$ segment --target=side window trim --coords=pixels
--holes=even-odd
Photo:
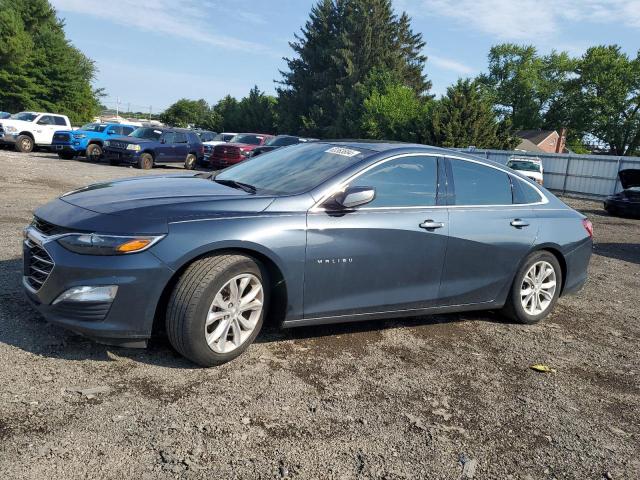
[[[451,199],[455,194],[454,186],[451,184],[453,178],[450,165],[450,159],[461,160],[486,166],[504,173],[510,176],[510,173],[501,168],[479,161],[454,155],[449,155],[443,157],[441,153],[421,152],[414,153],[403,153],[379,160],[379,161],[360,170],[341,182],[335,183],[330,186],[319,196],[319,200],[309,209],[309,212],[321,212],[326,210],[321,206],[329,198],[336,193],[347,186],[361,175],[375,167],[389,161],[404,157],[419,156],[442,157],[444,161],[446,170],[447,191],[446,196],[448,204],[442,205],[415,207],[379,207],[384,209],[421,208],[453,208],[460,207],[467,208],[471,207],[476,208],[494,207],[499,205],[456,205],[452,204]],[[541,205],[549,203],[547,198],[542,191],[533,186],[528,185],[541,197],[541,201],[531,204],[525,205]],[[526,204],[511,204],[502,206],[518,207]]]

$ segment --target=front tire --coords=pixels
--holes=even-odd
[[[197,160],[195,155],[193,154],[188,154],[186,158],[184,166],[184,168],[188,170],[192,170],[195,168]]]
[[[86,156],[87,160],[94,162],[99,162],[103,154],[103,150],[101,146],[97,144],[92,144],[87,147],[86,152]]]
[[[166,325],[169,341],[177,351],[190,360],[204,367],[209,367],[226,363],[243,353],[254,340],[261,329],[268,302],[268,282],[259,265],[251,258],[239,255],[212,255],[197,260],[190,265],[179,279],[172,293],[167,306]]]
[[[140,157],[138,163],[139,168],[141,169],[148,170],[153,168],[153,157],[148,153],[143,153]]]
[[[31,153],[34,149],[34,139],[27,135],[21,135],[17,137],[15,146],[16,150],[23,153]]]
[[[530,254],[516,274],[511,290],[503,311],[506,316],[516,322],[526,324],[534,324],[539,322],[551,312],[560,294],[562,283],[562,270],[556,257],[548,251],[538,251]]]

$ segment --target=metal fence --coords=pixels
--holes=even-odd
[[[625,169],[640,169],[640,157],[624,157],[600,155],[558,154],[549,154],[534,152],[529,152],[475,149],[471,148],[460,151],[484,157],[505,165],[513,157],[535,157],[542,160],[544,172],[544,184],[546,188],[566,194],[570,194],[597,197],[604,197],[620,191],[621,187],[618,177],[618,172]]]

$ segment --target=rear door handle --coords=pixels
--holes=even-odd
[[[520,219],[515,219],[510,222],[510,225],[516,228],[523,228],[529,226],[529,223]]]
[[[432,230],[442,228],[444,227],[444,223],[440,222],[436,222],[432,220],[427,220],[425,221],[419,225],[419,227],[428,230]]]

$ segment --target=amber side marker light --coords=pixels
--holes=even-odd
[[[123,253],[129,253],[138,251],[143,249],[147,247],[151,242],[152,244],[152,239],[134,239],[120,245],[116,247],[116,251]]]

